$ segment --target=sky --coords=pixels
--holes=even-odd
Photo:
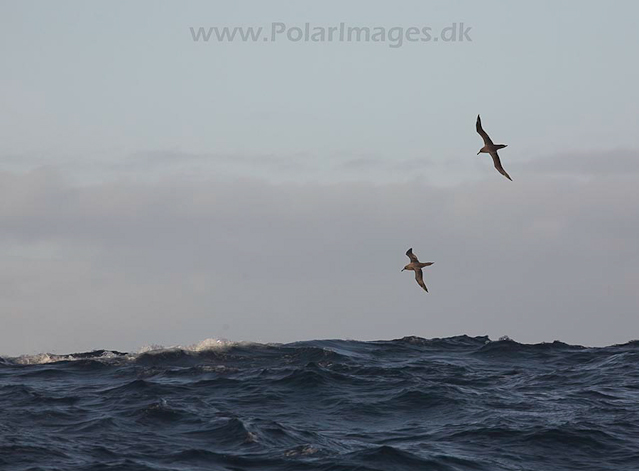
[[[322,338],[387,339],[405,336],[505,335],[522,342],[562,341],[587,345],[605,345],[639,338],[639,132],[639,66],[634,58],[639,43],[637,2],[542,1],[527,5],[492,1],[310,2],[276,1],[0,2],[0,354],[63,353],[103,348],[131,351],[146,345],[189,345],[210,337],[270,343]],[[307,25],[311,32],[341,27],[384,31],[385,41],[295,40]],[[262,28],[263,35],[252,41],[194,40],[192,28]],[[496,172],[488,155],[475,155],[483,143],[473,127],[478,113],[493,141],[509,145],[499,153],[513,183]],[[422,292],[409,272],[400,273],[410,246],[422,261],[436,262],[423,273],[430,292]],[[467,36],[447,42],[441,31],[462,24]],[[433,40],[408,40],[408,28],[427,28]]]

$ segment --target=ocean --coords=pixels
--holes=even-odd
[[[458,336],[439,340],[413,337],[382,341],[322,340],[279,344],[242,343],[208,340],[187,348],[148,348],[136,353],[103,350],[65,355],[38,355],[0,358],[0,467],[1,471],[109,470],[154,471],[190,470],[387,471],[399,470],[482,471],[639,470],[639,341],[595,349],[561,343],[521,344],[509,339],[492,341],[487,337]]]

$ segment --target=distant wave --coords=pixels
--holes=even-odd
[[[84,352],[64,354],[43,353],[13,357],[0,355],[0,362],[7,364],[36,365],[67,361],[85,360],[89,359],[106,362],[110,360],[145,361],[184,358],[197,358],[211,353],[227,351],[234,348],[250,349],[254,348],[256,352],[269,349],[306,348],[327,351],[333,343],[337,345],[360,344],[368,343],[377,345],[390,344],[407,344],[432,349],[445,349],[449,351],[456,349],[466,350],[476,348],[476,354],[514,353],[519,354],[529,352],[586,350],[593,351],[608,351],[612,349],[639,349],[639,340],[632,340],[623,344],[617,344],[606,347],[589,347],[568,344],[558,341],[527,344],[517,342],[507,337],[503,337],[498,340],[492,340],[487,336],[475,336],[460,335],[451,337],[426,339],[414,335],[388,341],[377,341],[367,342],[332,340],[305,341],[286,344],[271,343],[267,344],[247,341],[233,341],[209,338],[188,346],[171,346],[151,345],[142,347],[134,352],[123,352],[112,350],[100,349]]]

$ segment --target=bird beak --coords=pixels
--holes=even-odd
[[[477,152],[477,154],[478,156],[480,152]]]
[[[406,269],[405,268],[400,271],[402,272]]]

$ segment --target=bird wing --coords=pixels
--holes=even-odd
[[[416,269],[415,272],[415,278],[417,283],[427,292],[428,292],[428,290],[423,280],[423,273],[421,269]]]
[[[409,248],[406,254],[412,262],[420,263],[416,255],[412,253],[412,248]]]
[[[476,123],[476,129],[482,138],[485,144],[490,146],[494,145],[492,141],[486,132],[482,128],[480,116],[478,115]]]
[[[511,178],[508,174],[503,168],[499,157],[496,150],[492,152],[490,152],[490,154],[493,160],[494,166],[499,172],[511,181],[513,180]]]

